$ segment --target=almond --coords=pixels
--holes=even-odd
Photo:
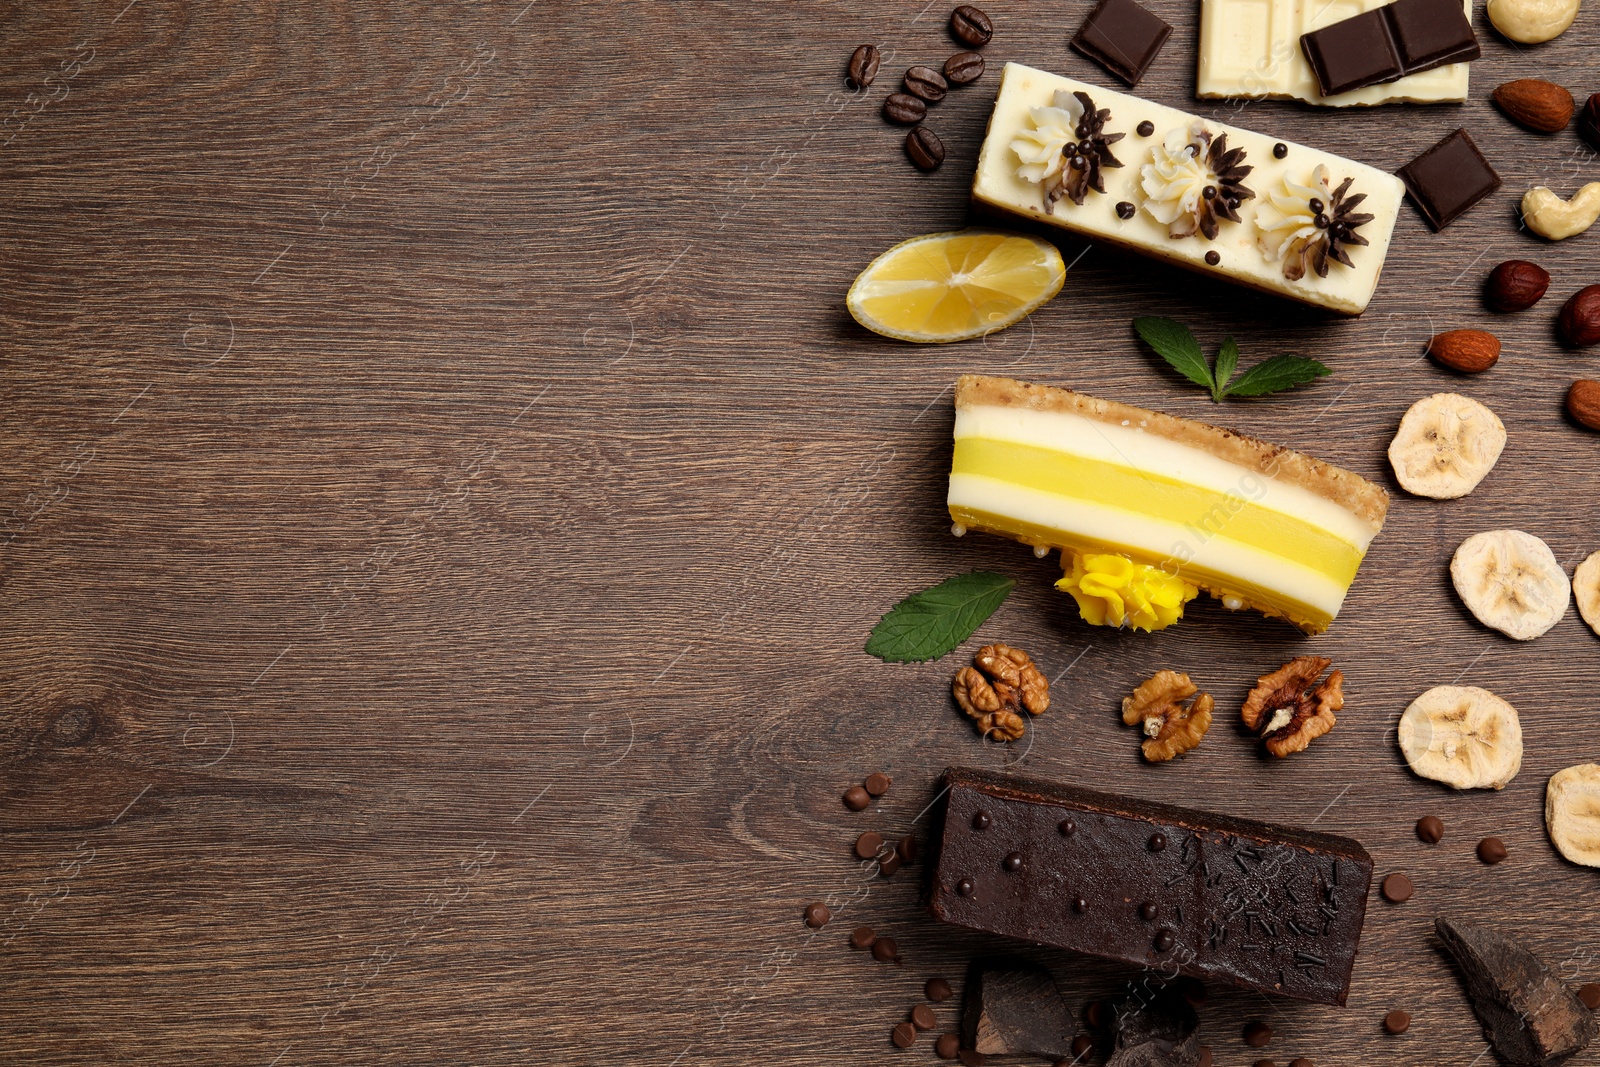
[[[1570,388],[1566,400],[1567,411],[1573,419],[1588,428],[1600,431],[1600,382],[1592,380],[1576,380]]]
[[[1562,87],[1540,79],[1519,79],[1499,86],[1492,94],[1493,100],[1510,119],[1527,128],[1538,132],[1553,133],[1564,129],[1572,119],[1576,106],[1572,94]]]
[[[1484,302],[1493,310],[1499,312],[1518,312],[1530,308],[1545,295],[1551,279],[1549,273],[1537,264],[1527,260],[1510,260],[1500,264],[1491,272],[1485,285]]]
[[[1501,346],[1499,340],[1492,334],[1485,331],[1472,329],[1461,329],[1436,335],[1430,340],[1427,353],[1444,366],[1465,373],[1479,373],[1492,367],[1498,360]]]
[[[1600,343],[1600,285],[1590,285],[1580,290],[1567,300],[1559,313],[1558,322],[1558,332],[1562,340],[1574,347],[1587,347]]]

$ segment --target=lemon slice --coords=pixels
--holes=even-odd
[[[1051,243],[1034,237],[991,230],[969,229],[921,236],[896,245],[875,259],[855,280],[846,299],[850,313],[862,326],[885,336],[917,343],[947,343],[978,337],[1017,323],[1056,295],[1064,285],[1065,267],[1059,251]]]

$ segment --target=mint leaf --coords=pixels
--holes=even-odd
[[[887,662],[920,662],[941,657],[957,647],[994,613],[1015,585],[1014,579],[992,572],[973,571],[952,578],[903,600],[881,618],[866,643],[865,651]]]
[[[1236,370],[1240,353],[1237,343],[1229,336],[1223,343],[1215,359],[1214,382],[1212,389],[1214,402],[1220,402],[1223,396],[1227,395],[1227,387]]]
[[[1144,341],[1170,365],[1194,383],[1214,390],[1215,386],[1210,367],[1197,341],[1187,328],[1174,320],[1160,317],[1140,317],[1133,320],[1134,327]]]
[[[1317,360],[1287,354],[1273,357],[1247,370],[1230,386],[1222,390],[1223,396],[1259,396],[1288,389],[1330,374],[1332,370]]]

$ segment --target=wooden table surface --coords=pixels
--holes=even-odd
[[[978,343],[914,348],[867,334],[843,310],[845,288],[873,254],[911,235],[959,226],[1000,63],[1012,59],[1104,83],[1108,77],[1065,46],[1088,4],[992,0],[991,73],[932,112],[951,159],[931,177],[912,170],[877,107],[905,65],[951,54],[944,6],[915,3],[253,3],[1,3],[0,389],[0,1062],[7,1064],[904,1064],[932,1062],[929,1040],[900,1053],[886,1039],[931,974],[957,978],[984,939],[933,924],[918,908],[916,877],[866,878],[848,850],[859,831],[913,832],[944,766],[1006,767],[1174,802],[1351,834],[1419,887],[1408,905],[1373,904],[1347,1010],[1214,990],[1202,1027],[1221,1067],[1307,1055],[1319,1065],[1470,1067],[1486,1048],[1430,924],[1443,911],[1504,924],[1574,980],[1600,980],[1597,875],[1558,858],[1543,831],[1542,790],[1554,770],[1600,756],[1600,643],[1573,612],[1543,639],[1519,645],[1475,623],[1450,590],[1449,554],[1471,532],[1514,525],[1543,537],[1568,566],[1600,547],[1600,441],[1561,414],[1568,381],[1600,374],[1600,358],[1560,349],[1551,328],[1560,301],[1600,275],[1600,236],[1549,246],[1517,230],[1516,200],[1536,182],[1568,194],[1600,169],[1576,136],[1521,132],[1487,103],[1493,85],[1527,75],[1600,90],[1593,10],[1556,43],[1519,50],[1478,20],[1484,51],[1467,105],[1335,113],[1285,103],[1205,104],[1202,113],[1393,168],[1465,125],[1506,179],[1500,192],[1441,235],[1405,207],[1379,295],[1361,320],[1340,320],[1074,241],[1067,290],[1029,321]],[[1052,585],[1057,565],[999,538],[951,538],[943,508],[953,378],[966,370],[1005,373],[1227,424],[1353,468],[1396,493],[1389,519],[1334,629],[1319,639],[1206,602],[1159,636],[1089,629]],[[1345,670],[1349,701],[1336,730],[1299,757],[1271,763],[1226,724],[1186,760],[1148,767],[1115,713],[1120,696],[1158,667],[1192,671],[1230,716],[1256,675],[1313,650]],[[1456,682],[1495,689],[1522,712],[1524,769],[1503,793],[1458,795],[1408,773],[1392,741],[1399,712],[1426,687]],[[1459,389],[1492,405],[1511,433],[1501,464],[1469,499],[1437,503],[1400,494],[1383,455],[1400,414],[1422,394]],[[1218,407],[1140,349],[1128,321],[1147,312],[1184,319],[1210,347],[1232,333],[1250,360],[1290,349],[1323,358],[1334,376],[1294,394]],[[908,593],[975,566],[1016,576],[1017,591],[961,654],[929,665],[884,666],[860,648],[879,614]],[[980,641],[1024,646],[1055,679],[1055,709],[1017,746],[984,745],[949,701],[949,676]],[[1150,0],[1177,29],[1141,91],[1191,108],[1197,8],[1187,0]],[[1521,316],[1491,318],[1477,294],[1490,265],[1535,257],[1556,275],[1550,298]],[[1422,358],[1433,331],[1489,325],[1507,349],[1493,372],[1464,380]],[[1126,982],[1127,970],[1042,951],[1075,1006]],[[844,943],[859,922],[898,938],[906,965],[873,964]],[[844,59],[863,40],[886,49],[878,87],[845,92]],[[840,792],[880,768],[896,785],[873,810],[847,813]],[[1279,1033],[1265,1054],[1242,1046],[1238,1028],[1260,1017]],[[1512,858],[1491,869],[1472,858],[1482,835],[1504,837]],[[1419,845],[1411,824],[1431,812],[1449,827],[1439,847]],[[812,933],[799,913],[814,898],[833,903],[834,924]],[[1385,1037],[1378,1022],[1393,1007],[1416,1017],[1409,1036]]]

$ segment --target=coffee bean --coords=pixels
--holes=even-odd
[[[850,936],[850,943],[853,948],[860,950],[868,949],[872,947],[877,939],[875,933],[871,927],[862,925],[854,929]]]
[[[892,1044],[900,1048],[909,1048],[915,1043],[917,1035],[916,1029],[909,1023],[900,1023],[895,1026],[891,1033]]]
[[[1164,833],[1157,832],[1151,836],[1148,842],[1148,848],[1152,851],[1159,852],[1165,850],[1168,844],[1168,839]]]
[[[1577,995],[1582,1003],[1591,1010],[1600,1009],[1600,984],[1588,983],[1581,986],[1577,991]]]
[[[957,1056],[960,1046],[960,1036],[955,1033],[947,1033],[940,1036],[935,1043],[935,1052],[938,1057],[944,1059],[953,1059]]]
[[[886,99],[882,109],[884,117],[892,123],[903,125],[913,125],[922,121],[926,114],[926,105],[923,100],[902,92],[891,93]]]
[[[888,962],[898,959],[898,945],[892,937],[885,936],[877,938],[872,947],[871,951],[873,958],[881,962]]]
[[[1426,843],[1433,844],[1439,843],[1444,835],[1444,825],[1441,820],[1434,816],[1425,816],[1416,822],[1416,833],[1419,839]]]
[[[1279,141],[1274,146],[1272,152],[1273,156],[1278,159],[1282,159],[1286,157],[1288,153],[1288,145]]]
[[[949,23],[951,32],[957,39],[973,48],[981,47],[989,42],[993,35],[993,25],[991,19],[982,10],[970,5],[961,5],[952,12]]]
[[[1402,1010],[1390,1011],[1383,1019],[1383,1028],[1390,1034],[1395,1035],[1403,1034],[1408,1030],[1411,1020],[1410,1014]]]
[[[1211,250],[1206,253],[1204,258],[1207,265],[1215,266],[1219,264],[1221,259],[1221,254],[1215,250]]]
[[[1148,137],[1152,135],[1154,131],[1154,123],[1149,120],[1144,120],[1139,123],[1136,128],[1136,133],[1141,137]]]
[[[932,1009],[923,1004],[919,1004],[912,1007],[909,1018],[912,1024],[919,1030],[931,1030],[936,1024],[936,1017]]]
[[[882,848],[884,841],[881,834],[871,831],[866,831],[859,836],[854,847],[855,854],[862,859],[870,859],[876,856]]]
[[[1485,865],[1495,865],[1506,859],[1508,855],[1508,851],[1502,840],[1496,837],[1485,837],[1477,847],[1477,856]]]
[[[924,992],[927,999],[932,1002],[941,1003],[950,999],[953,995],[953,991],[948,981],[940,977],[935,977],[927,981]]]
[[[1159,916],[1159,909],[1157,905],[1152,902],[1142,902],[1138,907],[1138,913],[1141,919],[1145,921],[1153,921]]]
[[[992,819],[988,813],[980,810],[974,814],[971,824],[974,830],[980,831],[985,830],[991,825]]]
[[[981,54],[971,51],[958,53],[949,57],[943,65],[943,75],[951,85],[965,85],[973,83],[985,73],[986,63]]]
[[[832,918],[830,909],[824,904],[820,902],[814,902],[806,906],[804,915],[806,925],[814,929],[818,929],[826,925]]]
[[[1082,1061],[1094,1049],[1094,1041],[1089,1035],[1079,1033],[1073,1040],[1071,1049],[1074,1060]]]
[[[909,68],[903,78],[903,85],[906,92],[930,103],[935,103],[943,99],[947,93],[949,86],[943,75],[939,71],[925,65],[917,65]]]
[[[1118,217],[1124,221],[1132,219],[1136,213],[1136,209],[1133,203],[1126,201],[1122,201],[1117,204],[1115,210]]]
[[[876,772],[867,776],[863,784],[866,791],[873,797],[881,797],[888,792],[893,780],[887,775],[880,772]]]
[[[871,796],[861,785],[850,787],[843,795],[843,801],[846,807],[853,811],[862,811],[871,804]]]
[[[1007,854],[1002,863],[1002,868],[1008,872],[1014,873],[1021,870],[1024,864],[1024,858],[1020,852],[1013,851]]]
[[[1407,875],[1400,873],[1395,873],[1387,876],[1383,879],[1380,889],[1381,893],[1385,899],[1392,903],[1403,903],[1411,899],[1414,893],[1414,885]]]
[[[863,89],[873,84],[881,61],[881,53],[875,45],[863,44],[853,52],[848,65],[848,72],[849,81],[858,88]]]
[[[1270,1026],[1260,1021],[1251,1021],[1243,1030],[1242,1039],[1247,1046],[1255,1048],[1265,1047],[1271,1040],[1273,1032]]]
[[[908,133],[905,143],[905,150],[913,165],[924,172],[932,172],[940,167],[945,157],[945,150],[942,142],[934,132],[925,125],[919,125]]]

